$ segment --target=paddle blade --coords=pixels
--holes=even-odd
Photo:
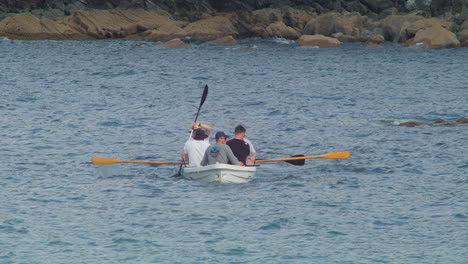
[[[349,151],[345,151],[341,152],[336,152],[325,154],[319,156],[320,158],[335,159],[342,159],[351,157],[351,152]]]
[[[122,162],[121,160],[111,158],[99,157],[94,157],[91,159],[91,163],[97,165],[109,165],[116,164]]]
[[[204,103],[207,97],[208,93],[208,85],[205,85],[201,100],[199,108],[201,108],[201,107]]]
[[[300,166],[304,166],[305,164],[305,159],[300,159],[296,160],[286,160],[284,161],[293,165]],[[296,156],[292,156],[292,158],[295,157],[304,157],[304,155],[294,155]]]
[[[291,164],[296,165],[302,166],[305,159],[325,158],[328,159],[341,159],[348,158],[352,155],[349,151],[346,151],[342,152],[337,152],[329,153],[321,155],[311,156],[297,155],[287,158],[268,159],[264,160],[257,160],[254,162],[259,163],[268,162],[285,161]]]

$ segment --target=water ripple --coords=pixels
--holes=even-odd
[[[464,49],[438,50],[407,48],[395,43],[386,43],[384,48],[371,50],[359,43],[348,43],[337,49],[303,49],[286,40],[243,40],[236,48],[193,43],[194,49],[164,50],[156,48],[159,42],[111,40],[93,41],[17,41],[2,39],[0,43],[0,83],[2,90],[0,101],[0,154],[0,262],[9,263],[156,263],[464,263],[466,258],[467,162],[464,143],[468,139],[466,126],[401,128],[398,123],[412,120],[430,123],[438,119],[453,120],[468,115],[465,93],[467,53]],[[210,88],[209,95],[200,112],[198,120],[232,135],[235,125],[243,124],[262,159],[287,157],[299,154],[316,155],[349,149],[354,155],[348,160],[309,159],[303,167],[280,162],[260,165],[255,181],[248,184],[203,184],[176,177],[178,165],[119,164],[106,167],[90,165],[90,157],[98,156],[132,160],[179,161],[182,147],[199,106],[202,88],[206,83]],[[256,50],[243,50],[254,45]]]

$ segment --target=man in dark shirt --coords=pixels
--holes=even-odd
[[[230,140],[225,143],[229,146],[241,165],[246,165],[247,163],[247,157],[248,157],[250,153],[250,149],[249,144],[244,141],[243,139],[245,138],[246,130],[242,125],[238,125],[235,129],[234,134],[234,138]]]

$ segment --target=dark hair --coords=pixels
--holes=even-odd
[[[239,125],[235,127],[234,134],[245,133],[246,131],[246,129],[241,125]]]

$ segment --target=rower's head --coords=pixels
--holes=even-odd
[[[238,125],[238,127],[237,125],[234,131],[234,135],[236,139],[240,139],[242,140],[244,139],[246,134],[246,130],[242,125]]]
[[[204,140],[208,137],[205,133],[203,129],[195,129],[193,133],[193,138],[196,140]]]
[[[223,131],[220,131],[216,133],[215,138],[217,143],[226,144],[227,139],[230,137],[226,135]]]

